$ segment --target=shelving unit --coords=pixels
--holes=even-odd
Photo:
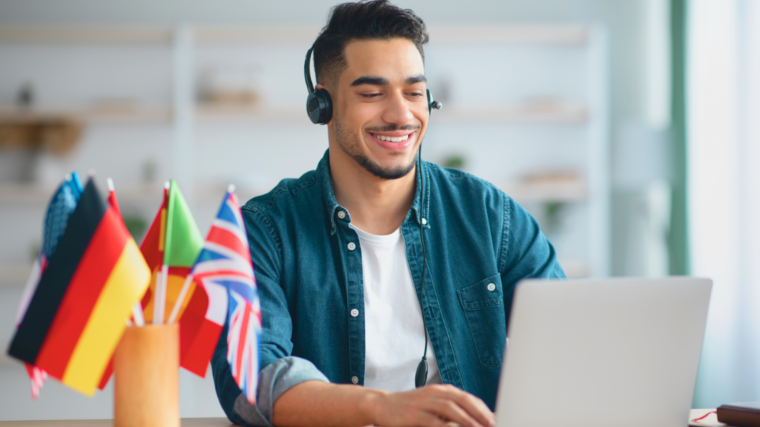
[[[154,191],[142,191],[139,176],[126,165],[146,161],[122,149],[114,159],[104,158],[104,145],[130,143],[153,147],[159,183],[170,176],[177,179],[193,211],[212,212],[218,203],[213,190],[235,180],[242,193],[252,196],[267,191],[282,177],[295,176],[314,167],[326,144],[325,128],[311,125],[304,112],[305,91],[301,74],[304,54],[318,33],[318,26],[257,25],[253,26],[186,25],[178,27],[73,26],[69,27],[0,27],[0,60],[21,48],[40,49],[52,44],[61,49],[77,49],[78,55],[104,55],[104,46],[133,55],[136,63],[150,62],[141,73],[127,73],[113,78],[137,79],[161,90],[149,100],[135,100],[135,108],[94,108],[93,99],[80,98],[71,110],[42,105],[34,113],[78,117],[89,128],[82,150],[99,150],[97,170],[114,171],[121,204],[149,204],[160,197],[160,183]],[[568,273],[577,276],[604,276],[608,274],[608,130],[606,34],[595,26],[483,26],[430,26],[431,43],[426,49],[427,77],[434,94],[449,92],[451,100],[444,100],[444,109],[434,113],[426,141],[425,158],[438,162],[450,154],[465,153],[472,172],[496,184],[516,200],[535,210],[547,203],[564,203],[572,206],[574,228],[566,242],[558,244],[560,258]],[[253,106],[224,106],[199,101],[199,80],[208,67],[256,68],[261,81],[260,102]],[[35,210],[50,198],[49,185],[5,185],[0,185],[0,209],[19,203]],[[537,185],[522,184],[521,176],[534,170],[570,166],[579,172],[578,182]],[[92,98],[120,97],[118,84],[111,93],[87,93]],[[150,81],[152,70],[164,70],[165,74]],[[0,107],[0,118],[17,112]],[[443,91],[442,81],[455,84]],[[7,83],[0,71],[0,88]]]

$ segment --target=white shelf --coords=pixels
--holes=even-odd
[[[260,125],[273,124],[281,124],[285,123],[292,124],[311,124],[307,116],[305,108],[271,108],[223,105],[204,104],[200,104],[195,107],[194,114],[195,121],[198,123],[247,123]]]
[[[587,199],[587,189],[585,183],[581,182],[557,182],[559,183],[533,184],[514,183],[505,185],[501,188],[505,193],[514,199],[519,202],[579,202]]]
[[[0,28],[0,42],[97,42],[140,43],[171,43],[175,38],[175,28],[168,26],[119,26],[85,25],[52,26],[36,25],[31,26],[3,25]],[[508,26],[486,25],[470,26],[466,25],[450,26],[439,26],[433,25],[428,28],[431,40],[436,43],[469,43],[550,44],[572,45],[586,43],[589,37],[588,28],[584,26],[564,25],[516,25]],[[259,43],[278,44],[299,43],[312,44],[322,27],[316,25],[279,25],[273,24],[251,25],[193,25],[195,43]]]
[[[132,111],[128,110],[121,111],[115,110],[111,111],[105,110],[86,110],[78,114],[85,122],[94,124],[121,123],[171,123],[173,116],[171,110],[167,109],[137,109]]]
[[[435,111],[431,119],[435,124],[456,123],[584,123],[587,118],[587,110],[582,106],[563,105],[547,107],[539,107],[527,105],[508,105],[489,107],[472,107],[446,106],[440,111]],[[272,109],[260,107],[249,107],[202,104],[196,106],[194,115],[197,122],[202,123],[227,122],[249,122],[253,124],[310,123],[307,119],[305,108],[296,107]]]
[[[48,203],[52,196],[54,189],[49,189],[30,184],[5,184],[0,187],[0,206],[4,204],[13,205],[11,204],[44,203]]]
[[[0,107],[0,122],[26,123],[40,121],[76,120],[94,124],[101,123],[169,123],[172,118],[172,112],[167,109],[110,109],[64,110],[29,110],[29,111]]]
[[[0,42],[92,42],[167,43],[173,41],[174,29],[170,27],[120,26],[104,26],[90,25],[68,26],[17,26],[1,25],[0,30]]]
[[[480,122],[503,123],[537,122],[542,123],[584,123],[587,118],[587,109],[581,106],[566,105],[565,104],[549,106],[514,105],[507,105],[488,107],[462,107],[454,105],[444,105],[442,109],[434,113],[431,120],[435,122]]]
[[[589,37],[588,27],[571,25],[522,25],[498,26],[494,25],[462,26],[442,26],[430,25],[429,30],[431,43],[476,43],[481,44],[485,43],[492,44],[567,44],[572,45],[586,43]]]
[[[258,43],[277,44],[300,43],[311,45],[319,33],[321,26],[315,25],[278,25],[266,24],[264,25],[198,25],[194,26],[194,42],[199,43]]]

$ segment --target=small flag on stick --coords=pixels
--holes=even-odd
[[[149,266],[154,272],[154,277],[151,282],[151,291],[144,308],[146,322],[157,324],[165,323],[183,288],[190,287],[185,293],[191,296],[195,286],[191,282],[187,284],[187,276],[203,246],[203,239],[188,207],[175,181],[171,180],[164,202],[141,247],[142,252]],[[180,318],[186,302],[180,309],[176,318]]]
[[[150,273],[142,256],[123,223],[112,207],[107,206],[90,178],[48,265],[9,348],[9,355],[45,370],[48,374],[74,389],[91,396],[100,382],[107,365],[124,330],[133,305],[143,294],[148,285]]]
[[[33,266],[32,271],[26,285],[17,311],[16,324],[19,325],[23,319],[29,304],[35,293],[41,277],[47,265],[47,260],[52,256],[65,229],[69,218],[75,209],[83,190],[77,173],[73,172],[64,180],[55,193],[48,207],[43,228],[43,244]],[[32,398],[37,398],[47,377],[47,373],[39,368],[28,363],[24,365],[30,378]]]
[[[230,186],[210,230],[202,251],[192,271],[194,281],[201,284],[206,294],[207,303],[195,292],[180,323],[181,359],[182,366],[202,376],[210,360],[224,324],[224,318],[221,314],[226,311],[229,328],[227,337],[228,347],[227,359],[230,364],[233,378],[251,403],[255,402],[258,377],[261,324],[261,313],[247,238],[238,200],[234,193],[234,187]]]

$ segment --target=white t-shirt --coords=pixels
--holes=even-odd
[[[365,316],[365,386],[394,392],[411,390],[415,388],[414,380],[417,367],[422,357],[425,343],[424,327],[419,302],[412,279],[406,256],[405,244],[400,229],[389,235],[372,235],[351,225],[358,235],[361,244],[363,277]],[[427,355],[428,365],[428,384],[442,383],[431,344],[428,339]]]

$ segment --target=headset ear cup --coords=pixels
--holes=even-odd
[[[318,89],[308,95],[306,106],[307,113],[312,123],[317,124],[325,124],[329,122],[332,116],[332,104],[330,94],[324,89]]]
[[[433,98],[431,93],[429,89],[426,89],[427,103],[428,103],[429,111],[429,115],[432,114],[433,104]]]
[[[326,89],[318,89],[316,92],[320,100],[320,124],[326,124],[332,119],[333,109],[331,97],[329,93]]]

